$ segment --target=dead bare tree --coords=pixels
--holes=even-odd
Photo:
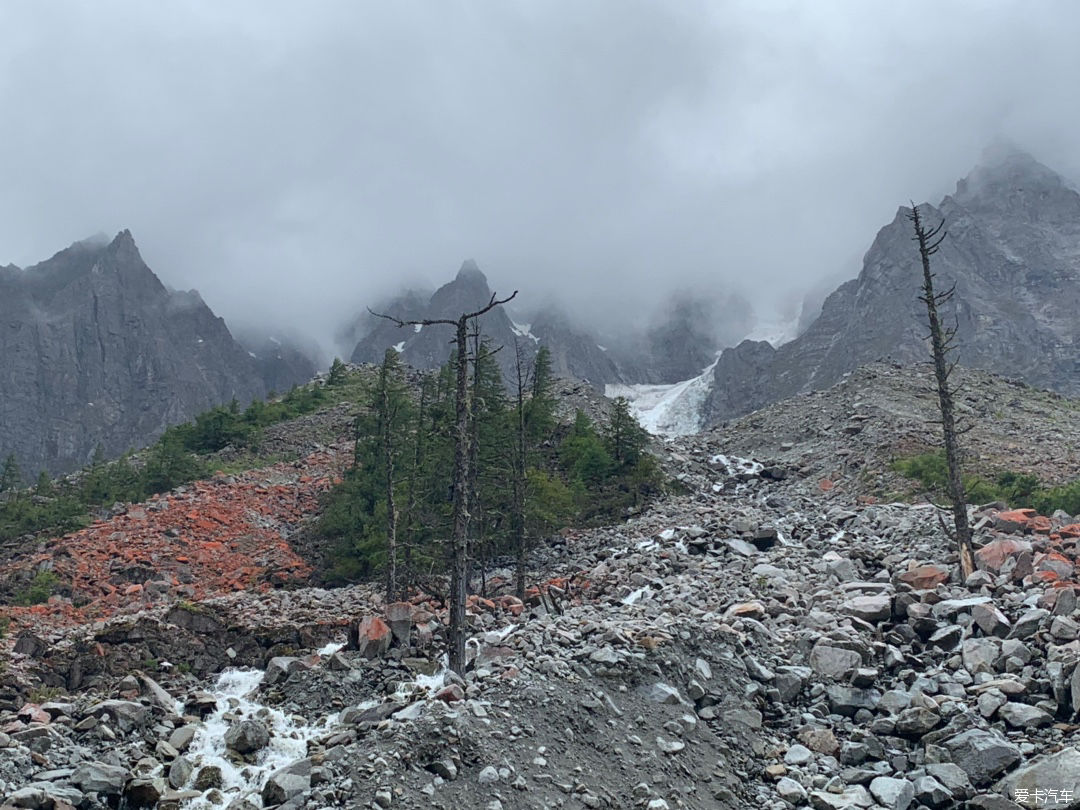
[[[494,292],[488,303],[474,312],[463,313],[456,319],[437,319],[405,320],[389,315],[367,310],[374,316],[388,320],[400,327],[408,325],[417,326],[449,325],[455,327],[456,361],[455,421],[455,447],[453,481],[453,512],[450,551],[451,583],[448,657],[450,670],[464,676],[466,639],[465,610],[467,595],[469,508],[468,499],[469,461],[470,440],[469,423],[468,324],[498,306],[507,303],[518,295],[516,291],[508,297],[500,300]]]
[[[948,364],[948,354],[954,347],[956,329],[943,327],[939,313],[939,306],[948,302],[954,295],[955,285],[943,292],[935,292],[934,283],[935,274],[931,272],[930,257],[936,253],[947,236],[943,221],[931,228],[924,227],[917,205],[912,202],[912,211],[907,217],[912,221],[922,263],[923,281],[921,300],[926,305],[929,323],[931,344],[947,468],[947,493],[952,505],[954,524],[954,536],[958,547],[962,573],[965,579],[975,571],[971,528],[968,518],[966,496],[962,474],[959,441],[954,409],[954,389],[949,381],[956,363]]]

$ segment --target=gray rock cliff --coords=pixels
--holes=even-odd
[[[0,457],[14,452],[27,476],[43,469],[59,473],[87,463],[99,443],[108,456],[151,442],[168,425],[188,420],[201,411],[235,397],[244,402],[265,392],[249,354],[234,341],[224,322],[213,314],[196,292],[169,292],[143,261],[130,232],[124,230],[110,241],[95,239],[76,243],[44,262],[25,270],[9,267],[0,270]]]
[[[939,291],[956,284],[955,296],[942,313],[947,323],[956,325],[959,363],[1069,394],[1080,394],[1080,323],[1076,316],[1080,302],[1080,197],[1060,176],[1020,151],[999,149],[992,153],[937,206],[919,206],[927,223],[944,219],[949,235],[932,262]],[[705,406],[705,423],[722,421],[805,391],[824,389],[863,363],[881,360],[909,363],[929,359],[925,310],[919,299],[921,268],[911,237],[910,209],[901,207],[891,223],[880,231],[865,256],[860,276],[842,285],[826,299],[819,317],[799,338],[769,353],[747,342],[725,352],[715,371],[712,390]]]
[[[542,344],[551,351],[552,370],[555,375],[588,380],[595,385],[621,379],[619,369],[593,336],[572,326],[564,314],[554,307],[545,308],[535,315],[531,324],[516,324],[501,305],[481,318],[482,332],[495,347],[503,346],[495,357],[507,381],[515,379],[515,343],[520,345],[529,361]],[[453,331],[451,326],[401,327],[384,319],[369,317],[352,329],[367,329],[350,357],[353,362],[381,362],[387,348],[395,347],[407,364],[420,369],[438,368],[447,362],[451,354]],[[404,320],[455,319],[463,312],[474,311],[488,303],[493,293],[485,276],[473,261],[468,260],[462,266],[455,279],[439,288],[427,300],[421,293],[407,292],[375,310]],[[504,298],[513,290],[498,290],[499,297]]]

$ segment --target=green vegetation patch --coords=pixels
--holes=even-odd
[[[0,541],[37,534],[62,535],[89,526],[92,514],[117,502],[138,502],[207,476],[217,467],[206,457],[230,446],[243,452],[241,457],[228,465],[231,473],[273,462],[258,452],[262,429],[344,402],[359,400],[367,385],[364,371],[351,371],[337,360],[327,383],[296,386],[280,398],[272,394],[241,409],[236,400],[198,415],[192,422],[168,428],[156,442],[140,453],[136,464],[132,452],[108,463],[99,447],[90,465],[78,475],[55,483],[42,471],[34,487],[27,489],[16,458],[10,454],[0,469]]]
[[[1015,508],[1033,508],[1041,514],[1048,515],[1059,509],[1075,516],[1080,513],[1080,480],[1054,487],[1045,487],[1034,475],[1005,471],[990,479],[975,475],[964,475],[964,485],[968,500],[973,503],[983,503],[1000,500]],[[918,480],[927,491],[941,498],[946,496],[947,468],[944,451],[934,451],[896,460],[892,465],[893,470],[909,478]]]

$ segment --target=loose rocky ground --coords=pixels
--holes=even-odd
[[[841,499],[869,496],[910,495],[913,484],[890,470],[889,461],[940,447],[940,429],[935,423],[938,404],[930,365],[903,367],[879,362],[857,369],[831,388],[798,396],[679,442],[693,448],[705,442],[716,451],[746,457],[768,458],[797,470],[809,484],[821,483]],[[1080,401],[983,372],[957,368],[954,379],[960,388],[956,406],[959,423],[972,426],[963,438],[968,472],[990,478],[1003,470],[1032,474],[1050,486],[1080,478]]]
[[[761,436],[776,435],[751,462],[737,457],[735,433],[686,438],[664,448],[666,461],[690,489],[617,527],[566,533],[532,558],[534,588],[523,606],[508,594],[508,574],[489,581],[489,598],[472,600],[472,667],[463,680],[441,671],[442,607],[425,599],[387,606],[367,587],[236,593],[200,601],[163,603],[64,630],[40,621],[13,632],[0,705],[0,789],[9,807],[140,806],[455,808],[950,808],[1080,807],[1080,650],[1075,569],[1080,528],[1070,516],[990,511],[975,514],[980,572],[961,582],[953,550],[931,506],[870,503],[815,457],[865,440],[867,454],[889,438],[890,388],[903,382],[875,366],[870,380],[885,378],[885,394],[868,385],[831,430],[825,423],[842,412],[831,399],[802,412],[759,413]],[[1043,406],[1020,390],[1019,428],[1069,434],[1069,401]],[[1078,462],[1067,445],[1043,457],[1072,470]],[[986,451],[1005,455],[1006,438],[987,432]],[[868,413],[859,432],[843,431],[851,414]],[[222,667],[255,667],[221,675]]]

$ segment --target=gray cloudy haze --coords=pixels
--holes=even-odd
[[[629,2],[221,2],[50,2],[5,0],[0,5],[0,262],[27,266],[92,233],[131,229],[148,264],[172,287],[195,288],[229,324],[283,323],[326,340],[340,321],[409,281],[436,286],[473,256],[500,292],[519,287],[525,306],[552,295],[577,299],[580,309],[606,320],[650,306],[670,288],[741,289],[762,309],[783,306],[822,279],[853,276],[877,229],[908,199],[939,201],[994,138],[1007,137],[1071,179],[1079,177],[1080,5],[1069,2]]]

